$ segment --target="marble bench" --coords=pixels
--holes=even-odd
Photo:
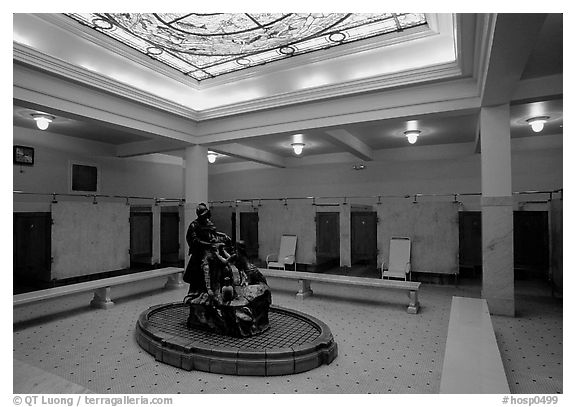
[[[506,394],[510,391],[497,342],[495,336],[487,304],[485,299],[458,297],[454,296],[452,300],[444,360],[441,377],[440,394]]]
[[[421,284],[420,282],[393,280],[388,280],[338,275],[303,272],[295,271],[275,270],[262,268],[260,270],[263,275],[267,277],[290,279],[299,280],[299,290],[296,295],[302,299],[313,294],[310,284],[313,281],[328,283],[359,286],[374,287],[408,291],[409,301],[407,312],[411,314],[415,314],[419,311],[418,291]]]
[[[114,304],[110,297],[111,293],[111,287],[155,278],[168,277],[164,288],[175,288],[184,286],[182,279],[183,268],[169,267],[165,268],[146,271],[85,282],[41,290],[15,295],[13,297],[13,306],[15,307],[50,299],[83,292],[94,291],[94,296],[90,304],[93,307],[106,309],[112,307]]]

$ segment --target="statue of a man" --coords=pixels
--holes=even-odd
[[[186,239],[189,249],[190,258],[183,277],[184,281],[190,284],[188,296],[195,296],[203,293],[208,293],[209,296],[213,296],[215,292],[211,289],[210,266],[210,254],[213,248],[217,238],[216,230],[215,226],[211,220],[211,214],[209,209],[205,203],[200,203],[196,209],[197,219],[190,223],[186,235]]]

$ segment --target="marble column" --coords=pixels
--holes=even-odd
[[[161,209],[160,205],[153,205],[152,208],[152,253],[151,264],[153,265],[161,263]]]
[[[492,314],[514,316],[515,312],[514,293],[513,234],[513,205],[511,183],[510,111],[508,104],[490,107],[482,107],[480,116],[482,195],[481,203],[482,207],[482,252],[483,258],[482,295],[487,301],[489,309]]]
[[[185,203],[184,208],[184,236],[188,226],[196,217],[195,209],[200,202],[208,203],[208,171],[207,148],[199,145],[195,145],[190,147],[186,148],[185,153],[184,186]],[[188,261],[188,257],[186,254],[185,259],[186,266]],[[187,253],[187,246],[184,251]]]
[[[185,237],[185,234],[187,230],[187,226],[188,226],[185,222],[185,209],[184,205],[178,206],[179,224],[179,233],[180,237],[179,242],[180,246],[179,247],[179,255],[178,259],[183,260],[187,259],[188,255],[188,249]]]
[[[339,218],[340,238],[340,268],[351,268],[351,209],[350,204],[341,204],[341,209]]]

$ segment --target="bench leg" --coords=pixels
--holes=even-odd
[[[296,294],[298,298],[303,299],[313,294],[313,292],[310,288],[310,282],[309,280],[305,280],[299,279],[299,290],[297,294]]]
[[[408,314],[417,314],[419,309],[418,295],[417,291],[409,291],[409,304],[407,310]]]
[[[90,303],[91,307],[95,308],[99,308],[106,309],[111,308],[114,304],[110,297],[111,287],[105,287],[103,288],[99,288],[94,291],[94,297]]]
[[[180,272],[181,273],[176,273],[168,276],[166,284],[164,286],[165,289],[179,288],[183,287],[185,284],[182,279],[182,273]]]

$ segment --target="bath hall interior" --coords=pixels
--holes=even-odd
[[[77,13],[13,13],[13,393],[184,394],[271,393],[314,394],[563,393],[563,13]],[[274,306],[310,316],[314,326],[327,326],[336,347],[329,358],[314,356],[317,366],[293,352],[294,362],[256,362],[222,359],[194,367],[161,344],[152,346],[134,331],[146,310],[159,304],[182,302],[189,288],[181,277],[190,259],[186,232],[201,202],[207,204],[216,229],[244,245],[248,260],[267,278]]]

